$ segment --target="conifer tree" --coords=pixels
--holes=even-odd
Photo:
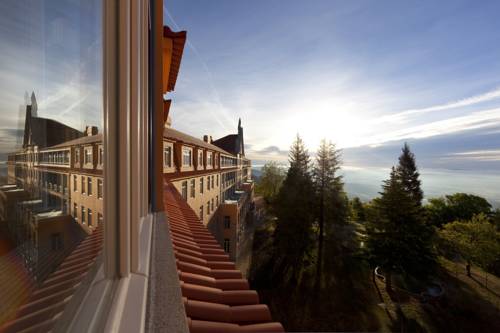
[[[313,179],[316,196],[317,214],[319,228],[318,233],[318,247],[317,274],[318,282],[321,276],[321,271],[323,255],[323,246],[325,231],[325,224],[328,223],[331,230],[331,224],[336,223],[343,223],[340,218],[341,206],[343,194],[343,190],[342,177],[336,173],[340,170],[341,160],[341,152],[336,149],[335,145],[330,142],[328,143],[324,140],[322,140],[316,156],[316,162],[313,168]]]
[[[421,188],[421,182],[419,179],[419,173],[417,169],[415,158],[414,154],[410,150],[409,145],[405,142],[402,149],[402,153],[399,158],[399,164],[397,168],[397,175],[401,180],[405,191],[411,195],[411,196],[419,206],[421,206],[423,197],[423,192]]]
[[[373,263],[385,269],[387,289],[391,290],[392,274],[397,272],[418,277],[424,277],[433,271],[435,259],[432,243],[435,230],[426,223],[421,205],[422,192],[420,188],[420,183],[414,157],[405,143],[398,167],[392,168],[389,179],[384,182],[380,198],[374,200],[374,205],[377,212],[375,220],[368,221],[367,230],[368,234],[367,247]]]
[[[313,211],[314,194],[312,181],[309,168],[309,156],[307,151],[301,138],[297,135],[296,139],[291,148],[289,156],[290,165],[285,179],[281,187],[275,203],[275,209],[277,218],[276,227],[274,235],[274,246],[275,248],[274,259],[276,263],[275,270],[275,278],[277,274],[281,278],[291,271],[292,279],[296,280],[298,274],[303,266],[303,262],[311,247],[312,243],[312,225],[314,216]]]

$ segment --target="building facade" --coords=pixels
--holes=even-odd
[[[235,260],[238,254],[238,245],[252,209],[253,195],[253,182],[251,178],[251,161],[245,157],[243,146],[243,129],[240,121],[238,125],[238,134],[232,134],[218,140],[212,140],[211,136],[205,135],[201,140],[171,128],[171,122],[167,120],[164,131],[163,154],[165,180],[172,183],[185,200],[211,232],[231,258]]]

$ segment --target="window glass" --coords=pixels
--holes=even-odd
[[[190,182],[190,195],[193,199],[195,196],[195,179],[192,179]]]
[[[189,148],[184,147],[183,150],[183,166],[191,166],[192,164],[192,150]]]
[[[81,260],[79,275],[87,272],[82,267],[90,267],[98,252],[85,247],[89,239],[101,239],[86,225],[92,223],[96,213],[103,214],[103,201],[83,194],[86,188],[92,195],[92,175],[102,177],[102,171],[88,165],[84,171],[82,161],[92,164],[93,152],[102,160],[105,149],[97,155],[97,147],[102,144],[103,113],[102,82],[102,0],[1,0],[0,5],[0,232],[0,291],[0,328],[16,319],[24,325],[22,331],[53,331],[53,322],[48,323],[50,318],[60,318],[66,301],[78,293],[65,294],[65,302],[56,302],[54,298],[46,297],[43,303],[37,304],[37,311],[50,311],[50,315],[36,317],[31,310],[26,313],[20,311],[41,289],[50,290],[53,295],[82,287],[77,280],[66,279],[64,289],[53,277],[64,269],[63,274],[75,274],[74,266],[63,264],[75,251],[79,251]],[[4,281],[23,281],[14,287]]]
[[[164,147],[164,166],[169,167],[169,169],[172,165],[171,161],[172,159],[172,147],[168,146],[166,147]]]
[[[182,184],[182,197],[185,199],[187,199],[187,181],[183,181]]]

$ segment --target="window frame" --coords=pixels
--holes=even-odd
[[[153,220],[161,217],[154,206],[154,202],[162,202],[161,196],[150,198],[152,191],[149,181],[151,172],[162,171],[156,167],[151,171],[150,166],[155,165],[155,157],[149,148],[150,137],[149,66],[149,41],[150,6],[154,6],[153,32],[158,37],[163,25],[162,12],[162,2],[158,0],[143,1],[139,0],[103,0],[102,8],[103,82],[103,147],[104,151],[103,164],[103,249],[82,283],[89,288],[79,288],[56,323],[55,331],[90,332],[115,331],[143,331],[146,318],[147,287],[153,225]],[[79,167],[83,167],[83,157],[79,156]],[[129,297],[134,297],[134,302],[124,302]]]

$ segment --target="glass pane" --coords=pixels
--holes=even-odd
[[[100,0],[53,0],[49,1],[1,0],[0,5],[0,223],[0,331],[6,328],[15,331],[37,326],[38,331],[48,331],[57,324],[53,319],[63,310],[100,250],[103,218],[103,188],[102,175],[104,150],[102,146],[102,4]],[[27,318],[36,311],[46,313],[38,318]]]

